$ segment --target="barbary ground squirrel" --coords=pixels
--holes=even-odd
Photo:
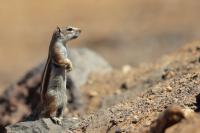
[[[71,71],[72,69],[72,64],[68,57],[68,54],[66,44],[69,41],[76,38],[80,35],[81,31],[79,28],[72,27],[68,27],[62,28],[57,27],[53,34],[51,42],[49,48],[49,52],[48,57],[45,68],[43,73],[42,82],[40,93],[41,97],[41,104],[39,114],[39,118],[44,118],[42,117],[50,118],[57,124],[62,124],[63,113],[69,99],[67,92],[66,92],[68,88],[66,88],[68,82],[73,83],[71,81],[67,81],[67,72]],[[72,93],[74,92],[70,92],[68,93]],[[74,90],[69,90],[72,91]]]

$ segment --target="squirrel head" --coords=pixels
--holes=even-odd
[[[56,38],[56,39],[65,43],[68,41],[70,41],[70,40],[78,38],[81,32],[82,31],[78,28],[69,26],[61,28],[57,26],[56,30],[54,31],[54,35]]]

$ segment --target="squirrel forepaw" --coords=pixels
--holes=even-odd
[[[72,67],[72,63],[68,63],[70,64],[66,65],[65,69],[69,72],[70,71],[72,71],[73,65]]]

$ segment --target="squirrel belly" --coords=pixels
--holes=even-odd
[[[66,70],[63,68],[58,67],[60,66],[54,66],[56,65],[52,64],[52,68],[53,68],[51,72],[51,75],[49,80],[49,84],[48,86],[46,95],[51,97],[55,97],[56,101],[56,105],[58,109],[59,106],[63,106],[67,104],[67,96],[66,89],[67,91],[66,86]]]

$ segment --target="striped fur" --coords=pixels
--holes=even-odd
[[[44,71],[43,70],[42,81],[40,92],[41,100],[42,104],[43,103],[45,96],[45,95],[47,91],[48,86],[51,72],[52,67],[51,66],[52,62],[51,57],[51,51],[52,45],[54,45],[56,41],[56,37],[57,35],[56,31],[55,31],[52,37],[51,43],[50,43],[48,56]]]

